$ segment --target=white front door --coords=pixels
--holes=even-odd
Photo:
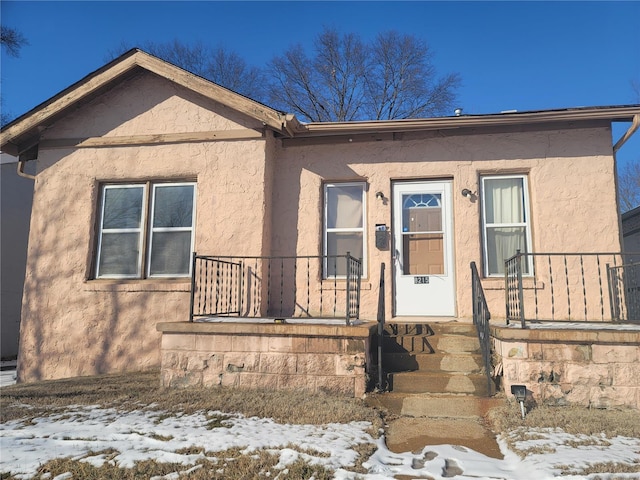
[[[395,316],[455,316],[455,277],[453,257],[453,229],[450,181],[425,181],[423,182],[398,182],[393,184],[393,203],[394,272],[395,290]]]

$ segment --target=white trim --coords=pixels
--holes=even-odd
[[[154,278],[182,278],[190,276],[192,267],[191,256],[194,250],[195,238],[196,206],[197,197],[196,192],[197,186],[196,182],[147,182],[143,183],[103,184],[101,190],[100,218],[98,229],[98,242],[95,260],[95,278],[105,279]],[[153,232],[178,232],[190,231],[190,254],[188,262],[188,272],[183,274],[172,274],[154,275],[150,274]],[[187,186],[192,187],[192,206],[191,225],[187,227],[162,227],[154,228],[152,224],[155,207],[155,193],[157,187],[166,187],[169,186]],[[137,233],[139,237],[137,266],[136,273],[131,275],[113,274],[100,274],[100,264],[102,252],[102,242],[104,233]],[[132,228],[104,229],[104,221],[106,192],[110,189],[124,189],[127,188],[142,188],[140,228]]]
[[[489,272],[489,265],[487,243],[487,229],[503,227],[508,228],[516,228],[520,227],[524,228],[525,232],[526,252],[521,253],[532,253],[531,223],[529,195],[528,180],[527,174],[507,174],[503,175],[481,175],[481,198],[482,206],[481,210],[482,224],[482,241],[484,272],[484,277],[503,277],[504,273],[495,272],[493,273]],[[496,223],[486,223],[487,213],[486,209],[487,203],[485,196],[486,191],[485,184],[485,180],[495,180],[498,179],[521,179],[523,192],[523,214],[524,222]],[[528,272],[523,274],[523,276],[533,277],[533,256],[527,256],[527,262]]]
[[[196,184],[193,182],[180,182],[176,183],[152,183],[150,216],[148,223],[148,235],[149,239],[147,247],[146,258],[146,274],[147,278],[170,278],[190,276],[192,268],[191,253],[188,260],[188,272],[184,274],[151,274],[151,259],[153,240],[153,236],[155,232],[175,232],[188,231],[191,233],[190,237],[190,251],[192,254],[194,247],[194,233],[196,205]],[[185,186],[193,187],[192,194],[192,206],[191,225],[188,227],[154,227],[153,225],[156,202],[155,201],[157,188],[172,187],[180,187]]]
[[[146,221],[144,204],[146,197],[147,189],[145,184],[106,184],[102,186],[101,197],[101,205],[97,253],[96,258],[96,278],[140,278],[142,270],[142,256],[144,232]],[[136,273],[132,275],[114,274],[100,274],[100,264],[102,252],[102,241],[104,233],[138,233],[138,255],[136,269]],[[106,202],[106,191],[112,189],[135,189],[133,188],[142,189],[140,224],[139,228],[128,228],[104,229],[104,218]]]
[[[366,181],[359,181],[355,182],[335,182],[325,183],[323,187],[324,198],[322,226],[323,232],[323,255],[327,256],[328,233],[362,233],[362,276],[366,277],[368,272],[367,265],[367,237],[366,233],[367,217],[366,199],[367,185]],[[334,187],[344,187],[346,186],[357,186],[361,188],[362,202],[362,227],[347,228],[343,227],[327,228],[328,210],[328,189]],[[325,264],[323,268],[323,278],[327,278],[327,265]],[[337,278],[344,278],[344,276],[337,276]]]

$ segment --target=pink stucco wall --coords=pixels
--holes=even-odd
[[[457,312],[460,318],[471,318],[470,262],[475,261],[482,268],[480,201],[461,196],[464,187],[478,193],[480,176],[488,174],[528,173],[533,252],[603,252],[620,251],[610,131],[606,127],[557,131],[457,135],[449,133],[433,134],[405,134],[402,141],[341,142],[335,145],[297,146],[281,148],[278,156],[273,200],[275,215],[272,233],[274,251],[284,254],[319,254],[321,250],[322,200],[322,181],[363,180],[368,181],[367,208],[369,276],[363,282],[363,313],[366,318],[376,318],[379,262],[387,262],[387,320],[393,318],[391,250],[376,250],[373,228],[376,223],[392,225],[392,207],[390,202],[376,199],[375,193],[380,190],[390,199],[392,181],[418,179],[452,179]],[[504,278],[490,278],[483,283],[493,318],[504,317]],[[297,231],[290,233],[290,224],[300,221]]]
[[[229,253],[230,245],[235,254],[261,254],[268,247],[262,227],[263,220],[269,213],[264,177],[272,175],[265,167],[265,151],[270,140],[251,140],[104,148],[40,150],[39,155],[23,302],[18,374],[21,381],[157,367],[160,361],[160,334],[155,328],[157,321],[180,321],[188,318],[190,279],[164,280],[92,280],[92,260],[95,253],[96,217],[100,182],[158,179],[197,179],[196,232],[195,251],[217,254]],[[259,125],[151,75],[146,75],[125,83],[67,118],[45,133],[47,139],[156,133],[184,131],[187,125],[193,131],[242,129]]]
[[[391,224],[391,205],[374,198],[377,190],[390,197],[392,179],[453,179],[457,316],[468,320],[471,314],[469,261],[481,263],[480,204],[459,194],[464,187],[477,192],[481,173],[529,173],[533,246],[535,251],[620,251],[610,129],[596,128],[500,133],[406,133],[402,140],[358,142],[284,147],[269,131],[260,139],[80,149],[40,149],[23,301],[19,374],[21,381],[157,367],[160,362],[160,337],[155,323],[187,320],[189,308],[189,280],[92,280],[97,210],[100,182],[158,179],[197,180],[195,248],[199,253],[217,255],[319,255],[322,251],[322,181],[367,180],[368,276],[363,282],[361,317],[375,319],[379,263],[391,264],[391,252],[375,249],[373,227],[377,223]],[[263,125],[149,73],[126,81],[58,123],[44,134],[44,139],[55,139],[160,133],[253,129],[261,132]],[[494,319],[504,313],[502,280],[484,281]],[[387,268],[387,320],[392,319],[392,269]]]

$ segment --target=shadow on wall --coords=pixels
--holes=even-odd
[[[0,236],[1,263],[0,322],[1,337],[0,356],[3,360],[16,358],[18,351],[22,296],[24,283],[28,239],[33,191],[33,180],[21,177],[17,173],[17,158],[2,153],[1,159],[0,186]]]
[[[160,335],[154,327],[158,320],[174,321],[181,315],[180,321],[188,318],[189,295],[188,287],[183,291],[150,291],[136,281],[127,286],[86,281],[88,257],[93,254],[93,230],[97,190],[93,178],[82,170],[74,169],[72,163],[50,156],[48,167],[56,163],[55,168],[44,168],[39,171],[34,193],[34,207],[27,261],[18,363],[18,381],[23,382],[145,369],[160,366]],[[59,169],[54,175],[64,179],[64,188],[54,188],[50,185],[54,180],[50,172]],[[57,152],[63,158],[65,152]]]

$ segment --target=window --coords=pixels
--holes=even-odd
[[[348,183],[325,184],[324,194],[325,198],[324,233],[324,256],[346,255],[348,251],[354,258],[363,258],[363,275],[366,275],[366,268],[364,263],[366,248],[364,239],[365,225],[365,182]],[[334,261],[328,258],[324,276],[346,276],[346,264],[344,260]]]
[[[195,209],[195,183],[147,183],[145,184],[103,185],[102,190],[98,244],[96,266],[96,278],[180,277],[190,275]]]
[[[523,175],[510,175],[508,176],[488,176],[482,178],[484,259],[486,275],[493,276],[504,275],[504,261],[514,255],[518,249],[523,253],[531,252],[531,244],[527,177]],[[523,264],[523,274],[532,274],[532,260],[530,256]]]

